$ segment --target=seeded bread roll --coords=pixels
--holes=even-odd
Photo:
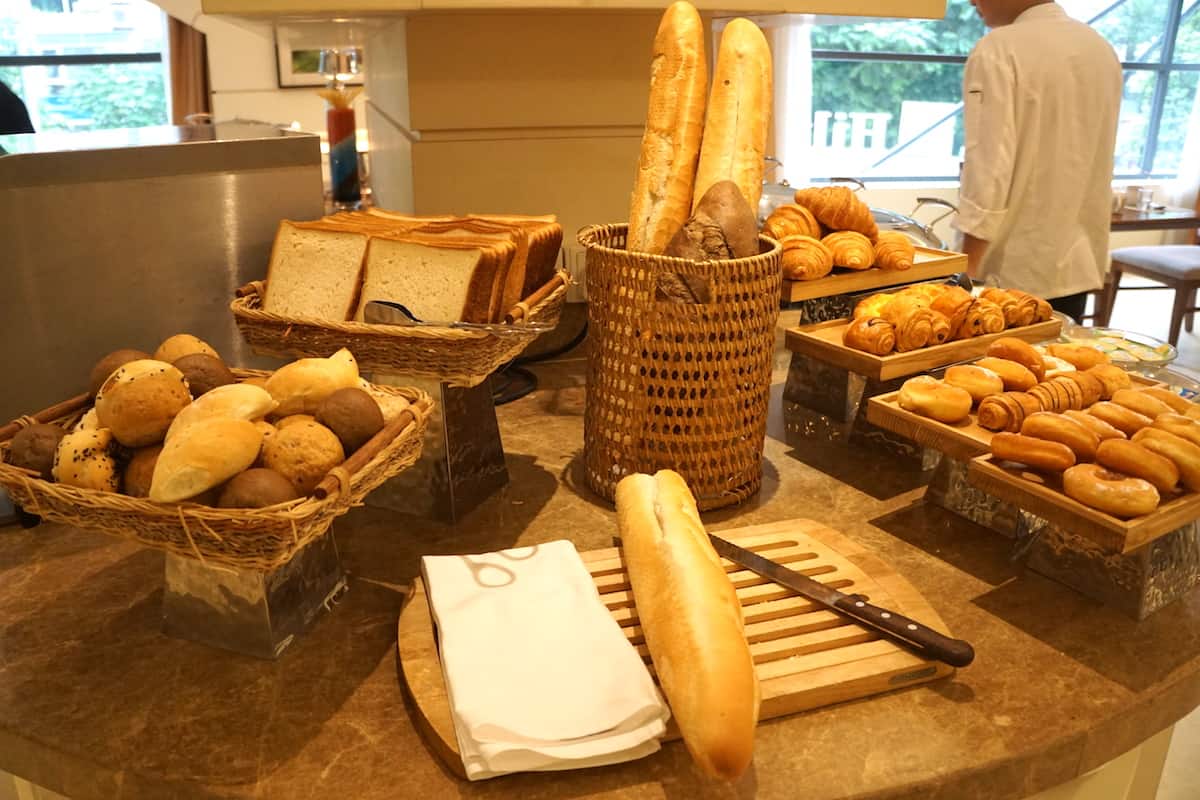
[[[118,472],[116,462],[110,451],[114,440],[112,432],[108,429],[90,429],[71,432],[63,436],[56,451],[52,469],[53,479],[59,483],[80,488],[111,492],[116,492],[118,485]]]
[[[101,386],[95,404],[99,426],[110,430],[118,442],[127,447],[140,447],[161,442],[175,416],[192,401],[189,388],[182,373],[169,363],[147,359],[129,362],[116,369]]]

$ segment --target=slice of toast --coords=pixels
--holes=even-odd
[[[457,238],[412,232],[401,236],[373,236],[368,247],[359,304],[355,319],[362,321],[365,304],[373,300],[384,300],[402,303],[420,320],[428,322],[461,322],[482,323],[495,322],[497,313],[496,290],[515,254],[515,245],[510,241],[485,242],[478,239]]]
[[[518,226],[526,232],[529,241],[527,257],[522,275],[509,274],[502,304],[506,313],[518,302],[528,297],[552,278],[555,273],[561,248],[563,232],[554,215],[537,215],[533,216],[489,214],[473,214],[468,218],[497,223]]]
[[[317,223],[307,223],[284,220],[280,223],[271,252],[263,310],[287,316],[342,320],[348,320],[356,309],[368,238],[364,233],[347,230],[331,230],[323,228]]]

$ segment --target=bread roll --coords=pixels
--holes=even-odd
[[[750,764],[759,706],[759,687],[752,658],[745,638],[740,602],[719,558],[708,539],[693,498],[681,476],[664,469],[653,475],[637,474],[626,477],[616,487],[616,505],[624,558],[639,619],[657,674],[687,748],[700,767],[711,776],[727,779],[737,778]]]
[[[254,420],[260,418],[273,411],[278,405],[269,392],[257,386],[246,384],[228,384],[208,391],[182,410],[172,422],[166,433],[166,440],[170,439],[185,427],[201,420],[220,417],[237,419]]]
[[[60,483],[80,488],[111,492],[117,492],[119,477],[116,461],[110,453],[114,438],[110,429],[86,429],[65,434],[60,440],[53,460],[52,473],[54,480]]]
[[[220,358],[219,354],[208,344],[194,335],[183,333],[170,336],[160,344],[153,355],[153,359],[171,363],[189,354],[206,354],[213,357]]]
[[[110,429],[118,442],[128,447],[140,447],[161,442],[174,417],[191,402],[191,395],[183,374],[172,365],[158,360],[145,359],[129,362],[116,369],[102,385],[96,397],[95,405],[99,426]]]
[[[727,25],[722,34],[714,71],[713,83],[693,191],[693,206],[697,205],[710,186],[722,180],[732,180],[739,188],[752,209],[757,209],[761,195],[765,148],[772,104],[772,64],[770,50],[762,31],[748,19],[736,18]]]
[[[344,449],[335,433],[325,426],[314,421],[299,421],[279,428],[277,433],[268,439],[263,448],[262,458],[264,466],[281,474],[294,486],[300,495],[310,495],[329,471],[345,461]]]
[[[689,3],[681,1],[672,4],[664,14],[655,37],[648,111],[637,175],[631,199],[627,250],[661,254],[670,240],[690,215],[695,174],[703,129],[707,84],[707,68],[704,45],[707,31],[696,9]]]
[[[151,500],[158,502],[179,502],[193,497],[220,484],[251,466],[258,457],[263,435],[252,421],[226,418],[212,418],[198,421],[187,426],[166,442],[155,465],[149,496]]]
[[[349,350],[343,348],[327,358],[304,358],[286,365],[272,374],[267,380],[266,389],[279,404],[274,413],[280,416],[302,413],[315,414],[321,402],[335,391],[341,388],[357,386],[359,377],[356,360]]]

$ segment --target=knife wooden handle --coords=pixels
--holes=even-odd
[[[920,648],[926,656],[956,667],[964,667],[972,663],[975,655],[972,646],[966,641],[948,637],[900,614],[872,605],[861,595],[850,595],[838,600],[835,605],[837,609],[875,628],[880,629]]]

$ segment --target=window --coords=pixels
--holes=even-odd
[[[945,20],[906,20],[863,22],[849,18],[811,17],[788,23],[782,36],[783,64],[787,64],[780,107],[788,109],[789,119],[780,121],[780,158],[785,164],[806,165],[812,174],[784,168],[791,180],[845,176],[879,180],[956,180],[962,156],[961,84],[966,57],[986,29],[968,0],[948,0]],[[1068,14],[1090,24],[1110,41],[1123,64],[1125,77],[1114,169],[1116,178],[1171,178],[1178,172],[1190,121],[1200,118],[1197,89],[1200,84],[1200,0],[1059,0]],[[811,84],[811,107],[802,96]]]
[[[147,0],[3,0],[0,4],[0,78],[25,102],[36,131],[101,129],[166,124],[168,120],[167,82],[164,60],[166,41],[164,12]]]

